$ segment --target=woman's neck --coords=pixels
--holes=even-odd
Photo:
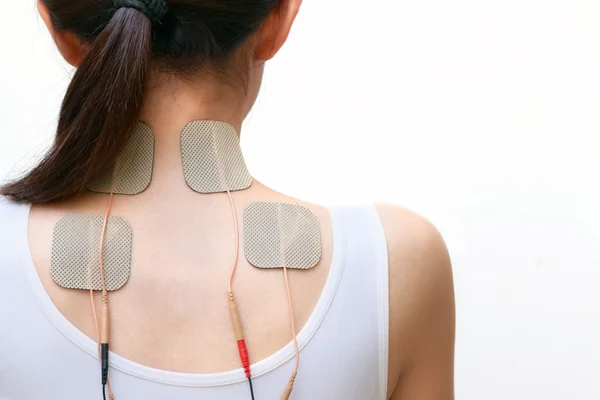
[[[141,121],[149,125],[153,130],[157,139],[169,137],[178,143],[181,130],[190,121],[207,119],[225,122],[234,127],[238,133],[246,114],[244,94],[238,89],[221,83],[214,79],[196,80],[184,80],[173,77],[160,76],[152,79],[149,85],[141,113]]]
[[[186,81],[175,78],[162,77],[151,80],[141,113],[140,120],[150,126],[155,136],[155,153],[151,191],[178,193],[188,190],[182,175],[182,164],[180,138],[182,130],[189,122],[196,120],[215,120],[225,122],[232,126],[239,133],[246,113],[244,109],[244,95],[238,92],[233,88],[213,80],[195,81]]]

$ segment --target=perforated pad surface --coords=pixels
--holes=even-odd
[[[101,233],[104,220],[104,216],[66,215],[56,225],[54,231],[51,262],[51,276],[56,283],[64,288],[73,289],[102,290],[99,266],[99,250]],[[103,255],[106,285],[109,291],[119,290],[129,279],[131,267],[132,235],[132,230],[129,224],[120,217],[109,217],[105,238]]]
[[[248,171],[241,151],[239,138],[234,128],[226,123],[215,121],[193,121],[184,128],[181,135],[181,146],[183,167],[185,179],[190,188],[197,192],[206,194],[248,189],[252,183],[252,178]]]
[[[133,195],[141,193],[149,186],[152,177],[154,158],[154,135],[151,129],[143,123],[139,123],[135,131],[122,152],[117,159],[114,167],[105,175],[87,185],[88,190],[100,193],[110,193],[112,187],[115,194]]]
[[[246,259],[254,266],[260,268],[283,268],[284,263],[287,268],[300,269],[309,269],[317,265],[320,260],[322,252],[320,226],[317,218],[310,210],[301,206],[283,203],[258,202],[251,204],[244,212],[244,244]]]

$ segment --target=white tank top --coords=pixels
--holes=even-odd
[[[330,272],[317,306],[298,336],[302,362],[291,400],[386,400],[388,361],[388,266],[385,234],[374,206],[331,208],[334,238],[334,253]],[[16,204],[0,197],[0,400],[90,400],[102,398],[96,343],[73,326],[52,303],[39,278],[29,251],[27,229],[30,206]],[[210,374],[186,374],[154,369],[111,354],[110,380],[117,400],[159,399],[196,400],[245,400],[250,398],[247,380],[242,370]],[[265,360],[252,365],[256,400],[275,400],[279,398],[293,368],[294,350],[291,343]]]

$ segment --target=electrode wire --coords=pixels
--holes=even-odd
[[[245,336],[243,332],[243,327],[233,292],[233,281],[237,270],[237,266],[239,259],[240,235],[239,230],[239,223],[234,200],[230,189],[223,169],[219,167],[219,177],[222,187],[226,187],[226,193],[229,200],[231,214],[234,224],[235,247],[234,250],[234,259],[229,278],[228,285],[228,295],[230,312],[237,342],[240,359],[249,383],[252,400],[254,400],[254,394],[251,375],[250,364],[250,360],[245,340]],[[215,144],[213,140],[213,150],[216,152]]]
[[[235,241],[235,245],[234,260],[229,279],[228,289],[229,293],[232,293],[233,280],[236,272],[239,258],[239,247],[240,243],[239,226],[238,217],[236,212],[234,200],[230,190],[227,190],[227,194],[229,199],[231,211],[234,223]]]
[[[228,286],[228,292],[230,304],[230,310],[232,313],[232,319],[238,342],[238,349],[240,354],[240,358],[249,382],[251,397],[254,400],[254,394],[251,376],[249,356],[245,342],[241,320],[238,312],[233,293],[233,280],[236,272],[239,259],[240,236],[239,231],[239,224],[234,200],[230,190],[226,191],[229,200],[232,217],[234,222],[235,242],[234,260],[229,279]]]
[[[287,293],[291,327],[295,352],[295,367],[292,373],[289,381],[280,399],[283,400],[288,400],[291,394],[299,368],[300,355],[295,324],[295,319],[293,301],[289,281],[287,264],[285,255],[285,251],[287,243],[285,243],[285,237],[283,233],[282,215],[282,211],[281,207],[278,207],[278,226],[281,239],[280,244],[280,261],[283,268],[285,284]],[[296,215],[296,220],[294,225],[295,229],[298,229],[298,215]],[[289,236],[293,237],[296,232]]]
[[[103,250],[109,216],[112,209],[114,195],[114,191],[111,187],[111,191],[109,199],[109,203],[106,211],[104,217],[103,225],[100,239],[99,264],[102,288],[102,294],[103,298],[108,299],[108,292],[106,288],[106,284],[104,270]],[[96,331],[97,342],[98,346],[98,357],[101,364],[102,364],[102,358],[100,348],[101,346],[100,329],[95,305],[93,289],[90,289],[90,298]],[[114,400],[114,396],[108,378],[106,384],[110,399]],[[103,395],[105,398],[105,390],[103,385]]]
[[[290,285],[289,283],[288,270],[285,254],[285,249],[287,245],[285,242],[285,238],[283,234],[282,219],[282,212],[281,208],[278,208],[278,226],[281,238],[280,258],[284,273],[284,277],[288,299],[288,303],[290,315],[290,323],[293,337],[293,341],[296,355],[296,361],[294,373],[298,373],[300,355],[295,324],[295,319],[292,295]],[[297,233],[299,222],[299,216],[297,213],[294,225],[295,231],[289,236],[292,237]]]
[[[294,345],[296,357],[295,369],[293,370],[297,373],[299,369],[299,361],[300,357],[299,352],[299,346],[298,344],[294,318],[294,311],[292,297],[289,282],[288,273],[288,269],[284,262],[283,268],[286,287],[287,292],[288,296],[288,302],[290,313],[290,319]]]
[[[100,334],[96,309],[95,307],[94,292],[91,288],[90,293],[90,298],[91,304],[94,320],[96,333],[96,337],[98,354],[98,359],[101,363],[100,337]],[[107,379],[107,388],[109,396],[109,399],[114,400],[114,394],[113,394],[109,379]]]
[[[251,395],[251,399],[254,400],[255,400],[254,394],[253,387],[252,379],[250,378],[248,378],[250,389]]]
[[[107,291],[105,278],[103,258],[103,251],[106,233],[109,216],[111,211],[113,202],[114,194],[112,188],[109,199],[109,203],[106,212],[104,216],[103,226],[100,239],[99,265],[102,286],[102,290],[103,296],[107,296]]]

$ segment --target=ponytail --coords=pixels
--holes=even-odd
[[[129,139],[138,121],[146,87],[149,79],[152,54],[152,22],[145,14],[133,8],[120,8],[114,14],[103,30],[91,44],[85,59],[74,75],[63,101],[55,140],[49,152],[39,164],[23,178],[0,189],[0,193],[18,201],[38,204],[63,199],[83,192],[88,182],[97,177],[111,167]]]

